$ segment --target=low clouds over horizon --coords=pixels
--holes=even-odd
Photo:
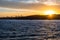
[[[59,12],[60,8],[60,1],[58,0],[52,0],[54,1],[50,0],[0,0],[0,16],[1,16],[8,16],[6,15],[5,15],[6,14],[7,14],[11,16],[11,15],[14,16],[14,14],[12,14],[16,12],[17,15],[19,11],[21,13],[25,15],[29,14],[27,15],[34,14],[39,14],[37,13],[42,14],[40,12],[44,10],[45,9],[51,9],[58,10]],[[55,4],[49,7],[46,5],[48,5],[52,4],[50,3]],[[14,12],[12,13],[10,14],[12,15],[9,14],[11,12]],[[6,13],[7,12],[9,12],[9,13]],[[5,14],[4,15],[3,14],[4,13],[5,13]],[[56,4],[58,5],[55,5]],[[33,12],[34,12],[34,13],[33,14]],[[25,14],[26,13],[28,14]]]
[[[33,9],[39,6],[43,5],[44,0],[43,1],[41,0],[0,0],[0,7],[13,8],[18,8],[16,9],[22,8],[29,9]],[[53,2],[54,2],[54,1],[53,0]],[[58,2],[58,1],[57,0],[57,2]],[[60,2],[59,1],[59,3],[60,3]]]

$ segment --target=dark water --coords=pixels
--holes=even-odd
[[[0,20],[0,40],[60,40],[60,20]]]

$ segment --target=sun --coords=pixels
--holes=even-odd
[[[44,11],[45,16],[46,15],[50,15],[55,14],[55,11],[51,10],[48,10]]]

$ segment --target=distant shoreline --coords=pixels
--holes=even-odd
[[[11,19],[20,20],[60,20],[60,15],[53,15],[53,17],[49,18],[48,15],[30,15],[32,16],[27,16],[23,17],[25,16],[21,17],[0,17],[0,19],[10,19],[13,20]]]

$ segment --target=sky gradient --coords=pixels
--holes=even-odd
[[[0,0],[0,17],[7,16],[18,16],[18,14],[22,15],[21,14],[24,16],[28,15],[41,14],[42,14],[43,9],[44,10],[48,10],[50,8],[49,7],[52,8],[50,9],[54,8],[52,9],[58,11],[60,10],[60,0]],[[49,5],[54,5],[51,7],[52,6],[48,6],[50,7],[46,6]],[[60,13],[60,12],[57,12],[59,13]],[[46,9],[46,7],[47,7],[47,8]]]

